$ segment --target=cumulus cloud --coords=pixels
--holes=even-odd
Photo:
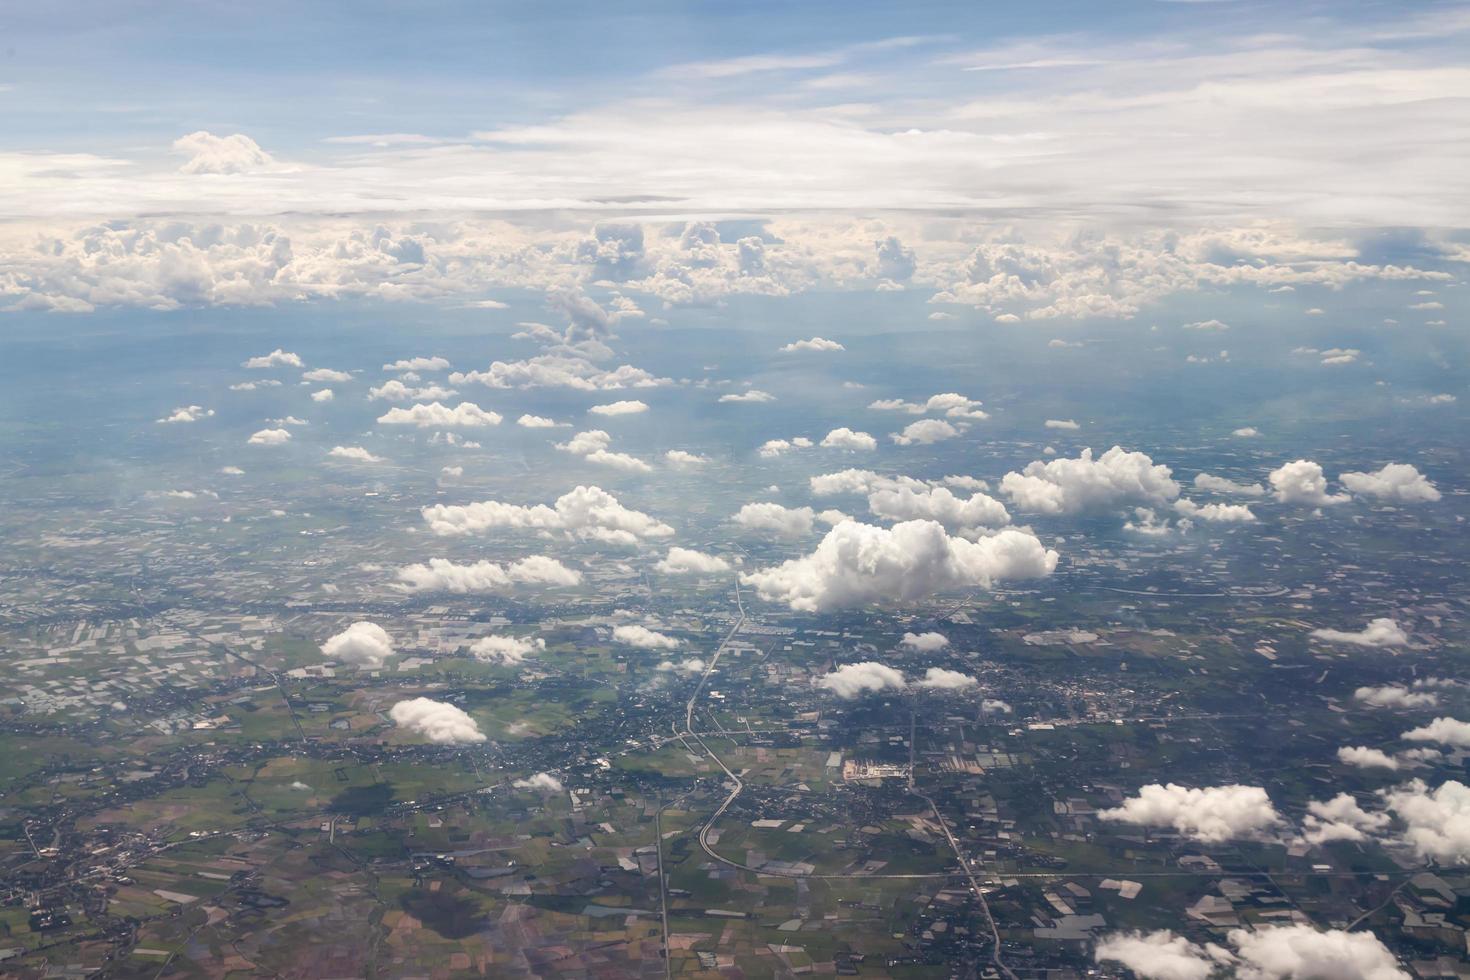
[[[423,697],[418,697],[397,702],[389,711],[389,717],[398,726],[410,732],[424,736],[436,744],[463,744],[484,742],[486,738],[473,718],[457,706]]]
[[[840,698],[849,700],[871,692],[904,689],[907,684],[901,672],[878,662],[869,661],[842,665],[832,672],[817,679],[814,686],[830,691]]]
[[[1010,523],[1010,516],[1002,503],[982,493],[976,493],[967,499],[960,498],[947,488],[941,487],[916,491],[907,487],[877,490],[868,495],[869,510],[876,516],[897,521],[924,519],[936,521],[950,530],[1000,527]]]
[[[522,427],[531,428],[550,428],[569,427],[569,423],[559,423],[552,419],[529,414],[523,414],[517,420],[516,424]]]
[[[1399,968],[1391,951],[1371,932],[1320,931],[1305,923],[1230,930],[1228,940],[1234,952],[1213,943],[1198,945],[1165,929],[1150,933],[1123,933],[1102,938],[1095,953],[1098,962],[1119,962],[1143,980],[1205,980],[1223,969],[1238,980],[1409,980],[1409,974]]]
[[[1049,429],[1066,430],[1076,430],[1080,429],[1080,425],[1076,421],[1068,419],[1064,420],[1060,419],[1047,419],[1044,423],[1044,427]]]
[[[811,440],[805,437],[795,437],[791,440],[781,439],[768,440],[759,447],[758,452],[761,458],[769,459],[778,457],[794,449],[804,449],[811,448],[813,444]]]
[[[281,445],[289,441],[292,437],[290,432],[283,428],[262,429],[254,433],[248,438],[247,443],[253,445],[259,445],[272,446]]]
[[[1329,801],[1313,801],[1309,803],[1303,823],[1303,837],[1309,844],[1318,845],[1335,841],[1361,842],[1384,830],[1390,824],[1390,817],[1384,813],[1371,813],[1362,809],[1354,797],[1347,793],[1341,793]]]
[[[609,403],[596,405],[588,409],[588,413],[606,416],[617,416],[643,413],[649,411],[649,406],[640,400],[622,400]]]
[[[916,491],[926,491],[930,485],[923,481],[908,477],[887,477],[867,469],[847,469],[842,471],[810,477],[809,482],[812,493],[820,497],[848,494],[867,494],[876,490],[891,490],[905,488]],[[986,489],[983,485],[969,489]],[[947,478],[946,483],[956,478]]]
[[[1371,620],[1363,630],[1354,632],[1327,628],[1314,629],[1310,635],[1316,639],[1329,642],[1369,647],[1391,647],[1407,645],[1409,641],[1408,635],[1392,618],[1381,617]]]
[[[699,658],[687,658],[678,662],[667,660],[660,662],[656,669],[660,672],[666,672],[678,673],[690,676],[702,674],[706,667],[706,662]]]
[[[822,611],[874,602],[914,601],[937,592],[966,588],[988,588],[995,580],[1046,577],[1054,571],[1059,555],[1047,549],[1030,533],[1008,529],[974,542],[948,535],[941,524],[931,521],[907,521],[886,529],[849,520],[835,525],[811,554],[774,567],[742,575],[742,582],[755,588],[763,600],[783,602],[796,611]]]
[[[159,424],[191,423],[216,414],[211,408],[207,410],[197,405],[177,407],[172,413],[156,420]]]
[[[642,369],[626,364],[610,369],[602,368],[590,358],[573,352],[559,351],[539,355],[520,361],[495,361],[485,371],[453,372],[448,377],[450,384],[480,383],[492,388],[562,387],[582,391],[604,391],[628,388],[651,388],[671,384],[671,379],[657,377]]]
[[[241,365],[248,369],[266,369],[281,366],[301,368],[303,364],[302,359],[295,353],[287,352],[280,348],[277,348],[268,354],[249,358]]]
[[[670,548],[666,557],[654,566],[655,570],[663,574],[680,575],[690,574],[701,575],[711,575],[730,571],[731,565],[725,559],[693,550],[675,546]]]
[[[1260,436],[1260,432],[1254,427],[1241,427],[1232,431],[1232,436],[1239,438],[1254,438]]]
[[[1411,464],[1390,463],[1373,472],[1346,472],[1339,475],[1339,481],[1352,492],[1396,503],[1415,503],[1434,502],[1442,499],[1438,489]]]
[[[1094,955],[1097,963],[1112,962],[1120,963],[1142,980],[1207,980],[1217,967],[1229,954],[1213,944],[1206,948],[1166,929],[1148,933],[1135,932],[1114,934],[1103,938],[1098,942]]]
[[[938,667],[931,667],[926,670],[925,676],[917,682],[916,686],[925,688],[943,690],[960,690],[972,688],[978,686],[978,681],[974,678],[961,672]]]
[[[174,151],[189,158],[179,169],[184,174],[232,175],[272,169],[276,162],[250,137],[238,133],[227,136],[217,136],[207,131],[202,130],[177,138],[172,145]]]
[[[379,669],[392,654],[394,648],[392,638],[381,626],[369,621],[358,621],[331,637],[321,645],[322,652],[327,658],[346,664],[368,669]]]
[[[1216,523],[1243,523],[1254,522],[1257,518],[1247,505],[1235,504],[1211,503],[1202,506],[1186,499],[1181,499],[1175,502],[1175,511],[1181,515],[1190,519]]]
[[[671,465],[681,469],[688,469],[697,468],[709,462],[708,457],[682,450],[670,450],[665,453],[665,460]]]
[[[1234,929],[1227,935],[1239,958],[1233,974],[1241,980],[1389,980],[1410,980],[1410,974],[1400,968],[1394,955],[1373,933],[1365,931],[1350,932],[1336,929],[1320,931],[1307,923],[1258,928],[1254,930]]]
[[[901,641],[902,645],[919,652],[933,652],[946,648],[949,644],[949,639],[941,633],[930,631],[919,634],[911,632],[906,632]]]
[[[1439,703],[1439,696],[1432,691],[1419,689],[1421,685],[1416,682],[1414,690],[1398,684],[1358,687],[1354,693],[1354,699],[1372,707],[1411,708],[1433,707]]]
[[[1217,319],[1210,319],[1183,324],[1181,329],[1200,331],[1225,331],[1230,329],[1229,325]]]
[[[446,370],[451,366],[449,361],[442,357],[436,356],[418,356],[413,358],[403,359],[381,366],[383,371],[433,371]]]
[[[1364,746],[1343,746],[1338,749],[1337,756],[1339,761],[1346,765],[1364,769],[1381,768],[1392,770],[1397,770],[1400,766],[1399,761],[1381,750]]]
[[[1266,490],[1260,483],[1243,484],[1226,478],[1202,472],[1196,475],[1193,482],[1196,488],[1206,491],[1233,495],[1255,497],[1265,496]]]
[[[841,427],[832,430],[821,440],[820,445],[825,448],[833,448],[852,451],[871,451],[877,449],[877,440],[871,435],[865,432],[855,431],[847,427]]]
[[[416,404],[408,408],[395,407],[377,419],[379,424],[396,425],[413,425],[421,428],[434,427],[478,427],[499,425],[503,419],[499,413],[483,409],[474,403],[462,402],[453,409],[437,401],[426,404]]]
[[[1386,805],[1405,825],[1403,841],[1421,857],[1455,865],[1470,863],[1470,787],[1456,780],[1449,780],[1432,790],[1421,780],[1414,780],[1395,788],[1379,791]]]
[[[844,351],[845,347],[840,343],[817,336],[811,338],[795,341],[778,348],[780,352],[788,353],[802,351],[819,351],[823,352]]]
[[[933,395],[924,402],[910,402],[899,399],[883,399],[874,401],[868,406],[870,410],[905,412],[909,414],[942,414],[948,417],[975,420],[983,420],[989,417],[981,408],[982,402],[957,393],[950,392]]]
[[[1269,475],[1269,481],[1274,490],[1276,498],[1279,502],[1302,504],[1314,507],[1346,503],[1350,498],[1347,494],[1334,495],[1327,493],[1327,483],[1320,464],[1307,460],[1296,460],[1273,470]]]
[[[493,501],[486,501],[462,505],[433,505],[420,510],[432,533],[439,535],[454,535],[480,532],[496,528],[532,529],[563,532],[572,537],[628,545],[644,539],[671,537],[675,529],[643,513],[625,507],[611,494],[599,487],[579,485],[557,499],[551,507],[541,504],[526,506]]]
[[[564,786],[561,780],[546,772],[539,772],[527,778],[513,780],[512,786],[519,789],[525,789],[547,794],[556,794],[564,791]]]
[[[1470,722],[1461,721],[1450,717],[1439,717],[1427,724],[1404,733],[1401,738],[1409,741],[1432,742],[1460,749],[1470,748]]]
[[[677,649],[681,643],[678,639],[637,624],[624,624],[614,628],[612,636],[614,641],[641,648],[667,650]]]
[[[456,394],[456,390],[436,385],[431,385],[420,387],[411,387],[398,379],[392,379],[379,386],[371,386],[368,391],[369,400],[435,402],[452,397]]]
[[[343,383],[352,381],[353,377],[350,373],[327,368],[316,368],[303,373],[302,378],[306,381],[312,382]]]
[[[1194,788],[1172,784],[1151,784],[1140,787],[1137,797],[1126,799],[1121,807],[1099,811],[1098,818],[1147,827],[1169,827],[1189,838],[1208,843],[1259,836],[1279,823],[1280,818],[1263,788],[1240,785]]]
[[[762,403],[774,401],[776,396],[758,389],[750,389],[741,393],[730,393],[719,396],[718,401],[722,403]]]
[[[928,445],[955,437],[961,434],[962,430],[949,422],[941,419],[923,419],[909,424],[901,432],[891,433],[890,437],[895,444],[904,446],[913,445]]]
[[[755,502],[744,505],[733,517],[733,521],[746,531],[771,534],[786,538],[799,538],[811,533],[817,514],[811,507],[789,508],[773,502]]]
[[[546,646],[545,640],[540,638],[521,637],[510,635],[491,635],[476,640],[469,646],[469,651],[477,660],[504,665],[520,664],[527,656],[544,650]]]
[[[330,457],[368,463],[379,463],[384,461],[382,457],[377,456],[361,446],[336,446],[327,452]]]
[[[1033,461],[1020,472],[1008,472],[1001,481],[1001,488],[1020,509],[1047,514],[1067,514],[1126,505],[1165,505],[1179,495],[1179,485],[1173,480],[1169,466],[1157,464],[1145,453],[1127,451],[1115,446],[1095,460],[1090,449],[1084,449],[1076,459],[1062,458],[1049,461]]]
[[[404,591],[445,591],[454,593],[503,592],[516,585],[569,586],[581,584],[582,574],[547,556],[532,556],[506,565],[483,560],[468,564],[460,564],[441,558],[402,567],[396,573],[398,588]]]
[[[586,461],[629,472],[651,472],[652,467],[643,461],[627,454],[610,451],[611,436],[603,430],[589,430],[578,433],[565,443],[557,444],[556,448],[565,452],[580,456]]]
[[[332,401],[335,395],[332,389],[321,389],[311,394],[311,397],[314,402],[323,403]]]

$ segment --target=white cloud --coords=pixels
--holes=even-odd
[[[312,382],[345,383],[353,380],[353,376],[349,373],[342,371],[326,368],[316,368],[303,373],[302,378],[306,381]]]
[[[1001,527],[1010,523],[1010,517],[1003,504],[989,496],[978,492],[967,499],[960,498],[947,488],[941,487],[918,491],[905,487],[895,489],[876,490],[869,495],[868,502],[871,513],[878,517],[897,521],[924,519],[936,521],[949,530]]]
[[[375,455],[362,447],[356,446],[335,446],[328,452],[328,456],[337,458],[369,463],[375,463],[384,462],[383,458]]]
[[[916,686],[925,688],[943,690],[960,690],[978,687],[978,681],[974,678],[961,672],[938,667],[931,667],[926,670],[925,677],[916,682]]]
[[[813,444],[810,439],[803,437],[796,437],[791,440],[781,439],[768,440],[757,449],[761,458],[769,459],[778,457],[794,449],[802,449],[811,448]]]
[[[1413,690],[1402,685],[1391,684],[1378,686],[1365,686],[1357,688],[1354,693],[1354,699],[1372,707],[1385,707],[1409,709],[1436,706],[1439,702],[1439,696],[1432,691],[1418,689],[1418,683]]]
[[[1146,453],[1125,451],[1115,446],[1094,461],[1091,449],[1084,449],[1076,459],[1061,458],[1045,462],[1033,460],[1023,471],[1006,473],[1000,487],[1020,509],[1049,514],[1069,514],[1130,504],[1163,505],[1173,501],[1179,495],[1179,485],[1172,479],[1169,467],[1155,463]]]
[[[610,369],[601,368],[589,358],[573,353],[558,352],[541,354],[525,360],[506,362],[495,360],[486,371],[454,372],[447,377],[451,384],[480,383],[493,388],[563,387],[583,391],[600,391],[630,388],[650,388],[671,384],[670,379],[656,377],[646,371],[626,364]]]
[[[953,392],[933,395],[923,403],[910,402],[899,399],[886,399],[874,401],[867,407],[871,410],[905,412],[909,414],[918,414],[941,413],[949,417],[974,420],[983,420],[989,417],[981,408],[982,402]]]
[[[1100,939],[1095,950],[1095,959],[1098,963],[1111,962],[1120,963],[1142,980],[1207,980],[1227,953],[1213,945],[1208,949],[1168,930],[1159,930],[1148,934],[1134,932],[1113,934]]]
[[[795,341],[778,348],[780,352],[817,351],[827,352],[844,351],[845,347],[840,343],[817,336],[811,338]]]
[[[637,624],[624,624],[614,628],[612,636],[614,641],[645,649],[671,650],[679,648],[682,644],[678,639]]]
[[[164,424],[190,423],[212,416],[216,413],[211,409],[207,410],[197,405],[191,405],[176,408],[171,414],[156,420],[157,423]]]
[[[484,410],[474,403],[462,402],[452,409],[438,401],[426,404],[415,404],[409,408],[395,407],[377,419],[379,424],[412,425],[422,428],[431,427],[475,427],[499,425],[503,417],[497,412]]]
[[[250,358],[244,362],[242,366],[248,369],[265,369],[280,366],[294,367],[299,368],[303,366],[301,358],[295,353],[287,352],[280,348],[277,348],[268,354]]]
[[[687,658],[677,663],[667,660],[660,662],[656,669],[661,672],[673,672],[691,676],[702,674],[706,667],[706,662],[699,658]]]
[[[989,588],[993,580],[1043,577],[1052,574],[1058,559],[1057,552],[1046,550],[1031,533],[1008,529],[974,542],[947,535],[940,524],[930,521],[908,521],[888,529],[846,520],[832,528],[810,555],[742,576],[742,582],[755,588],[764,600],[783,602],[796,611],[822,611],[874,602],[908,602],[939,592],[965,588]]]
[[[1187,499],[1181,499],[1175,502],[1175,512],[1192,520],[1201,520],[1214,523],[1231,523],[1254,522],[1257,518],[1247,505],[1237,504],[1209,503],[1201,506]]]
[[[319,403],[330,402],[335,398],[333,390],[329,389],[322,389],[312,393],[310,397],[315,402]]]
[[[1341,793],[1327,802],[1315,801],[1310,802],[1303,823],[1303,837],[1309,844],[1318,845],[1334,841],[1363,841],[1386,828],[1390,822],[1390,817],[1383,813],[1371,813],[1363,810],[1351,794]]]
[[[397,570],[398,588],[404,591],[445,591],[455,593],[501,592],[519,584],[547,586],[570,586],[581,584],[581,573],[566,567],[556,560],[543,556],[532,556],[504,566],[483,560],[468,564],[460,564],[441,558],[402,567]]]
[[[854,451],[871,451],[877,449],[877,440],[871,435],[865,432],[855,431],[847,427],[840,427],[832,430],[821,440],[820,445],[825,448],[833,448]]]
[[[528,428],[550,428],[569,427],[569,423],[559,423],[552,419],[529,414],[523,414],[517,420],[517,425]]]
[[[930,631],[919,634],[906,632],[901,641],[902,645],[919,652],[934,652],[947,647],[950,641],[941,633]]]
[[[1241,427],[1232,431],[1232,436],[1239,438],[1254,438],[1260,436],[1260,432],[1254,427]]]
[[[181,173],[188,174],[233,175],[273,169],[276,162],[250,137],[238,133],[222,137],[203,130],[177,138],[171,145],[175,152],[188,156],[188,160],[179,168]]]
[[[1263,788],[1240,785],[1194,788],[1172,784],[1151,784],[1140,787],[1137,797],[1126,799],[1121,807],[1099,811],[1098,818],[1142,826],[1171,828],[1185,836],[1205,843],[1218,843],[1232,839],[1256,837],[1277,825],[1281,820]]]
[[[1390,463],[1373,472],[1349,472],[1340,474],[1339,481],[1352,492],[1398,503],[1414,503],[1433,502],[1441,499],[1441,495],[1434,485],[1411,464]]]
[[[457,706],[423,697],[418,697],[397,702],[389,711],[389,717],[397,725],[406,730],[423,736],[437,744],[463,744],[484,742],[486,738],[473,718]]]
[[[1339,761],[1346,765],[1364,769],[1381,768],[1392,770],[1397,770],[1400,766],[1398,760],[1379,749],[1363,746],[1343,746],[1338,749],[1337,756]]]
[[[456,477],[463,476],[464,470],[463,466],[445,466],[441,468],[441,474],[445,476]]]
[[[230,465],[221,468],[220,472],[225,475],[236,476],[244,475],[244,470],[236,466]]]
[[[512,784],[515,788],[531,790],[546,794],[556,794],[564,791],[564,786],[561,780],[546,772],[539,772],[527,778],[513,780]]]
[[[284,444],[292,438],[291,434],[288,430],[280,428],[258,430],[248,438],[247,443],[253,445],[275,446]]]
[[[1399,968],[1396,956],[1370,931],[1318,930],[1309,924],[1298,924],[1269,926],[1253,930],[1233,929],[1228,934],[1229,941],[1235,948],[1238,959],[1233,975],[1240,980],[1388,980],[1410,980],[1410,974]]]
[[[675,546],[670,548],[666,557],[654,566],[655,570],[664,574],[680,575],[684,574],[711,575],[730,571],[731,565],[724,559],[693,550]]]
[[[322,654],[330,659],[366,669],[379,669],[392,654],[394,647],[391,636],[381,626],[369,621],[358,621],[331,637],[321,645]]]
[[[962,430],[942,419],[924,419],[909,424],[899,433],[889,434],[892,441],[898,445],[928,445],[959,436]]]
[[[440,536],[481,532],[493,528],[521,528],[564,532],[573,537],[617,543],[631,544],[641,539],[670,537],[674,534],[673,528],[641,512],[625,507],[611,494],[599,487],[579,485],[560,497],[549,507],[543,504],[528,506],[489,501],[460,505],[434,505],[420,509],[432,532]]]
[[[746,531],[767,533],[786,538],[799,538],[811,533],[817,515],[811,507],[789,508],[773,502],[755,502],[744,505],[731,519]]]
[[[546,644],[544,639],[523,637],[508,635],[491,635],[476,640],[469,646],[469,651],[477,660],[504,665],[520,664],[529,655],[544,651]]]
[[[866,494],[878,490],[907,488],[916,491],[928,490],[930,484],[905,476],[895,477],[882,476],[871,470],[853,468],[811,477],[809,482],[812,493],[820,497],[847,494]],[[983,485],[973,489],[985,489]]]
[[[1327,628],[1313,629],[1311,636],[1322,641],[1369,647],[1390,647],[1406,645],[1409,641],[1408,634],[1391,618],[1382,617],[1373,619],[1362,631],[1353,632]]]
[[[1269,481],[1274,489],[1277,500],[1283,503],[1294,503],[1316,506],[1334,505],[1346,502],[1350,499],[1348,495],[1332,495],[1327,493],[1327,483],[1321,467],[1315,462],[1307,460],[1296,460],[1273,470],[1269,475]]]
[[[1470,862],[1470,787],[1456,780],[1448,780],[1432,791],[1419,779],[1394,788],[1380,791],[1386,805],[1405,825],[1403,840],[1422,858],[1429,858],[1446,864],[1461,865]]]
[[[1066,430],[1076,430],[1080,429],[1080,425],[1076,421],[1068,419],[1064,420],[1058,419],[1047,419],[1044,423],[1044,427],[1049,429]]]
[[[697,468],[709,462],[707,457],[681,450],[670,450],[665,453],[665,461],[677,468],[686,469]]]
[[[741,393],[731,393],[720,396],[718,401],[722,403],[762,403],[774,401],[775,396],[758,389],[750,389]]]
[[[449,361],[442,357],[434,356],[418,356],[408,359],[401,359],[395,362],[383,365],[382,370],[387,371],[431,371],[446,370],[451,366]]]
[[[990,698],[987,698],[982,701],[981,708],[983,713],[990,714],[1013,714],[1013,708],[1010,704],[1002,700]]]
[[[868,661],[842,665],[832,672],[815,680],[815,686],[830,691],[840,698],[849,700],[871,692],[904,689],[907,685],[901,672],[878,662]]]
[[[454,396],[457,392],[453,389],[435,385],[429,385],[421,387],[410,387],[398,379],[392,379],[379,386],[369,387],[368,396],[369,400],[437,402]]]
[[[1188,323],[1182,325],[1182,329],[1198,331],[1226,331],[1230,329],[1229,325],[1217,319],[1208,319],[1204,320]]]
[[[1241,496],[1258,497],[1265,495],[1265,489],[1260,483],[1244,484],[1225,478],[1201,472],[1194,479],[1194,484],[1196,488],[1207,491]]]
[[[651,473],[652,466],[628,454],[613,452],[608,449],[611,442],[610,434],[602,430],[589,430],[578,433],[565,443],[557,444],[557,449],[580,456],[586,461],[629,472]]]
[[[1406,741],[1432,742],[1460,749],[1470,749],[1470,722],[1461,721],[1450,717],[1438,717],[1429,723],[1404,733],[1401,737]]]
[[[234,391],[253,391],[260,388],[279,387],[283,384],[279,381],[274,379],[262,379],[262,380],[242,382],[229,385],[229,390]]]
[[[596,405],[588,409],[588,413],[606,416],[618,416],[643,413],[649,411],[649,406],[640,400],[622,400],[609,403]]]

